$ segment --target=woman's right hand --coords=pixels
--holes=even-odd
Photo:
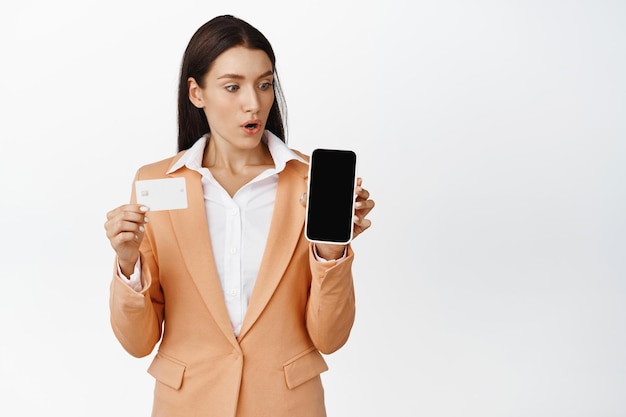
[[[119,265],[123,274],[128,277],[133,273],[135,265],[139,257],[139,247],[144,235],[144,226],[149,220],[146,215],[150,208],[137,204],[127,204],[116,208],[107,213],[107,220],[104,225],[106,233],[112,247],[117,254]]]

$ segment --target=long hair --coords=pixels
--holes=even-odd
[[[274,76],[273,88],[275,97],[266,124],[266,128],[286,143],[285,126],[282,115],[286,115],[286,107],[284,97],[279,83],[275,65],[276,59],[270,43],[261,32],[246,22],[230,15],[224,15],[213,18],[198,29],[190,40],[184,54],[181,67],[178,91],[178,150],[182,151],[190,148],[197,139],[210,131],[209,125],[204,110],[194,106],[189,99],[188,92],[188,78],[193,77],[202,89],[204,85],[204,77],[217,57],[228,49],[237,46],[243,46],[264,51],[270,59]]]

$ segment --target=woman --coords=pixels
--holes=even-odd
[[[303,236],[305,209],[302,197],[307,188],[307,156],[286,147],[274,53],[267,39],[250,24],[231,16],[219,16],[204,24],[192,37],[183,57],[179,88],[179,152],[176,156],[139,168],[135,180],[184,177],[188,201],[187,209],[155,211],[138,204],[134,190],[131,202],[108,212],[105,230],[117,257],[110,297],[111,323],[116,337],[129,353],[138,357],[149,355],[159,342],[159,348],[148,371],[156,380],[152,416],[320,417],[326,415],[320,373],[328,369],[321,353],[330,354],[346,343],[354,320],[355,308],[351,267],[354,255],[350,246],[309,243]],[[359,179],[356,194],[354,237],[370,227],[371,222],[365,218],[374,205]]]

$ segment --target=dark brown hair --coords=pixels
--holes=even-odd
[[[285,142],[285,128],[283,118],[283,112],[286,116],[286,107],[283,94],[279,84],[275,65],[276,59],[270,43],[261,32],[243,20],[230,15],[224,15],[213,18],[198,29],[190,40],[183,57],[181,68],[178,93],[178,150],[182,151],[190,148],[197,139],[210,131],[207,119],[203,109],[196,108],[189,99],[188,92],[188,78],[193,77],[201,88],[203,87],[204,77],[209,70],[214,60],[225,51],[236,46],[244,46],[248,48],[262,50],[267,54],[271,62],[274,75],[273,85],[275,96],[274,101],[267,120],[266,128]]]

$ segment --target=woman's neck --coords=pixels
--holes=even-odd
[[[260,141],[256,147],[248,149],[237,148],[228,143],[223,143],[210,139],[206,147],[203,160],[203,166],[209,169],[213,176],[228,193],[232,198],[238,190],[265,170],[274,167],[274,163],[268,148],[264,142]]]

